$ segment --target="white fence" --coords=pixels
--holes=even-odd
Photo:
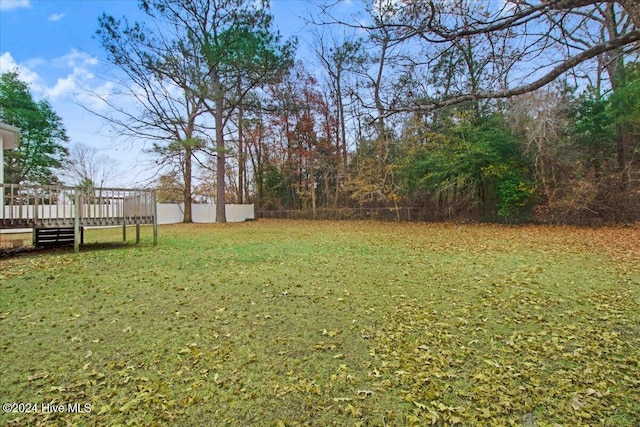
[[[56,221],[73,219],[73,206],[42,205],[38,207],[32,206],[22,206],[20,214],[18,215],[17,207],[13,207],[13,213],[9,206],[4,206],[4,219],[23,216],[27,218],[39,218],[49,225],[55,225]],[[157,204],[158,224],[171,224],[183,222],[184,204]],[[226,209],[227,222],[242,222],[255,217],[253,204],[227,204]],[[209,204],[192,204],[192,218],[195,223],[213,223],[216,219],[215,205]],[[82,210],[87,215],[98,215],[108,218],[116,215],[117,206],[111,205],[85,205]]]
[[[168,224],[179,223],[183,221],[184,211],[184,204],[158,204],[157,208],[158,224]],[[254,209],[254,204],[226,204],[226,216],[227,222],[241,222],[255,218]],[[192,220],[196,223],[213,223],[216,219],[216,204],[192,204]]]

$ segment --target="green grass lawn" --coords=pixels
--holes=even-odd
[[[0,395],[2,402],[34,403],[38,413],[0,413],[0,425],[281,426],[371,425],[376,426],[435,425],[640,426],[640,226],[590,229],[563,227],[284,221],[261,220],[242,224],[161,226],[158,247],[152,247],[150,229],[144,228],[142,245],[106,245],[84,248],[78,256],[67,250],[43,252],[0,259]],[[87,230],[85,242],[119,242],[121,230]],[[89,413],[55,412],[44,404],[78,404]]]

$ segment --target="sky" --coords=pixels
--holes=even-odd
[[[143,143],[118,137],[106,123],[82,107],[95,107],[86,91],[108,94],[112,84],[102,71],[108,66],[104,60],[105,54],[94,35],[98,27],[98,18],[103,12],[118,18],[125,16],[131,21],[139,20],[145,17],[138,8],[138,0],[0,0],[0,73],[18,69],[21,80],[29,84],[35,100],[46,99],[61,118],[70,139],[69,145],[80,143],[98,150],[115,161],[117,165],[113,178],[106,184],[113,186],[147,186],[153,175],[152,158],[143,152]],[[285,39],[292,36],[299,39],[299,60],[309,53],[308,43],[309,30],[304,18],[309,15],[312,5],[306,0],[271,0],[271,9],[276,27]],[[343,1],[346,10],[353,5],[353,1]]]

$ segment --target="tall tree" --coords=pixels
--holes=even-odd
[[[347,118],[348,94],[356,91],[350,84],[353,76],[358,72],[362,73],[362,69],[366,60],[366,56],[363,49],[363,41],[345,36],[341,42],[333,38],[326,38],[323,33],[316,33],[315,53],[327,76],[327,82],[330,92],[331,100],[335,107],[335,114],[338,128],[335,132],[335,146],[341,161],[338,179],[344,176],[348,166]]]
[[[17,71],[3,73],[0,77],[0,122],[15,126],[21,130],[21,143],[18,149],[9,151],[5,155],[5,181],[9,183],[21,183],[54,184],[60,183],[56,170],[61,167],[64,158],[68,155],[68,151],[64,144],[69,141],[61,119],[46,100],[35,101],[30,93],[28,85],[19,79]]]
[[[276,76],[290,65],[294,46],[293,42],[282,43],[280,35],[272,29],[272,19],[268,12],[269,1],[231,0],[222,0],[213,2],[208,0],[143,0],[141,5],[153,15],[182,29],[191,53],[198,56],[203,63],[203,70],[208,79],[206,87],[199,88],[207,90],[206,105],[214,120],[215,134],[216,175],[216,222],[226,222],[225,204],[226,200],[225,178],[226,159],[225,128],[233,116],[235,110],[248,93]]]
[[[151,19],[146,23],[129,23],[126,18],[118,19],[108,15],[100,16],[97,37],[107,52],[109,61],[125,74],[120,81],[118,96],[105,99],[112,111],[108,114],[96,113],[107,119],[122,133],[152,142],[152,152],[159,156],[158,165],[178,173],[183,184],[184,222],[192,222],[191,208],[192,196],[193,164],[199,151],[203,149],[208,129],[205,117],[206,77],[202,71],[203,64],[200,57],[193,54],[189,39],[185,34],[184,28],[177,23],[159,22],[154,12],[142,1],[141,6]]]
[[[391,166],[396,148],[395,131],[389,112],[396,109],[395,104],[410,90],[398,76],[403,74],[403,67],[406,67],[406,53],[391,28],[386,24],[395,20],[394,2],[379,0],[368,4],[366,10],[367,18],[374,23],[371,27],[366,28],[367,38],[363,47],[367,51],[366,62],[360,71],[361,87],[357,98],[367,113],[367,124],[370,130],[370,140],[360,141],[355,158],[355,164],[345,186],[352,192],[351,198],[362,204],[380,203],[387,204],[392,203],[397,206],[398,198],[395,171]]]

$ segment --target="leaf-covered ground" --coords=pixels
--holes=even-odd
[[[89,413],[0,413],[0,425],[135,425],[146,426],[257,425],[357,425],[400,426],[409,425],[640,426],[640,226],[590,229],[563,227],[407,224],[363,222],[260,221],[242,224],[161,226],[159,246],[153,248],[148,235],[142,245],[86,249],[78,255],[63,250],[0,259],[0,395],[2,402],[44,403],[92,405]],[[86,240],[118,241],[119,231],[88,230]]]

